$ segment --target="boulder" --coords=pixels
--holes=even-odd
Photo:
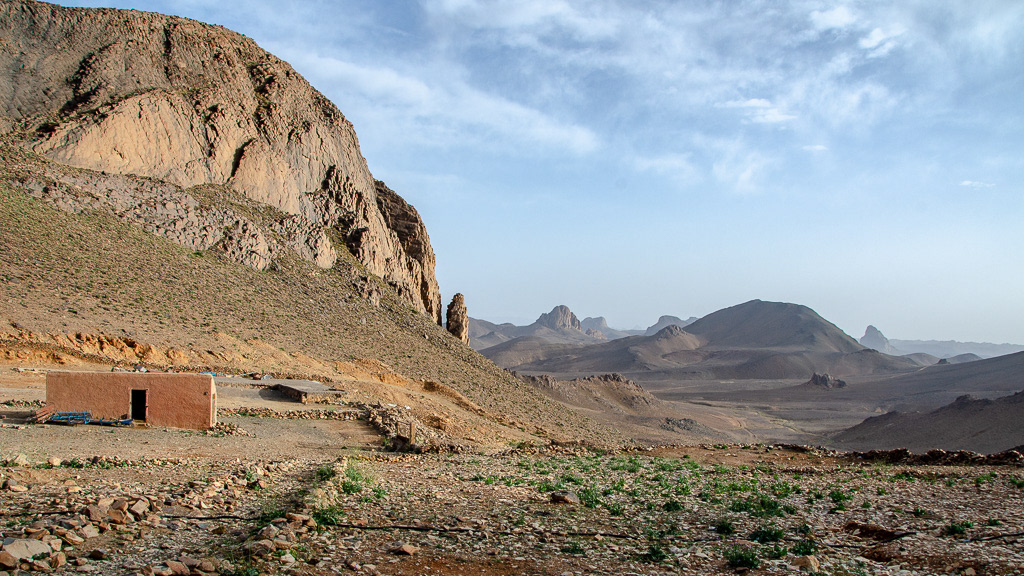
[[[18,560],[30,560],[37,557],[49,557],[53,551],[51,547],[40,540],[30,539],[12,539],[3,545],[2,550]]]

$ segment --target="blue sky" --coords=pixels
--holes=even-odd
[[[890,337],[1024,343],[1024,4],[1018,1],[952,2],[700,2],[524,0],[342,1],[111,0],[61,3],[145,9],[189,17],[240,31],[291,64],[353,121],[372,172],[418,208],[431,235],[444,299],[463,291],[472,317],[526,324],[561,303],[581,316],[605,316],[614,328],[652,325],[660,315],[698,316],[755,298],[806,304],[856,338],[872,323]]]

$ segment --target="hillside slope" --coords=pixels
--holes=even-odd
[[[0,182],[0,334],[0,363],[44,367],[76,366],[86,361],[108,366],[142,364],[157,369],[213,370],[232,373],[261,372],[300,376],[347,385],[370,374],[376,382],[394,385],[373,388],[365,401],[406,402],[423,422],[446,430],[458,440],[492,446],[538,438],[623,440],[616,432],[552,403],[468,348],[407,303],[344,251],[333,269],[324,270],[296,256],[282,255],[270,269],[262,271],[236,263],[217,251],[195,251],[173,243],[100,209],[69,214]],[[376,286],[378,299],[363,298],[367,284]],[[435,408],[444,403],[456,405],[448,414],[437,414]]]
[[[844,448],[858,450],[906,448],[919,453],[932,449],[967,450],[985,453],[995,453],[1024,445],[1024,391],[1012,395],[993,399],[977,399],[967,395],[957,398],[954,402],[933,411],[924,413],[907,413],[893,412],[866,420],[858,425],[843,431],[834,437],[835,442]]]
[[[353,127],[337,108],[290,67],[238,33],[186,19],[137,11],[67,8],[30,0],[7,0],[0,7],[0,133],[8,133],[8,141],[64,164],[114,174],[147,177],[184,188],[206,185],[225,186],[277,211],[271,233],[255,234],[243,226],[185,213],[163,224],[178,226],[171,239],[203,251],[219,242],[235,245],[235,259],[262,270],[271,265],[281,245],[324,268],[333,266],[341,248],[351,251],[368,271],[386,280],[406,301],[440,323],[441,299],[434,273],[434,255],[419,214],[373,178],[361,154]],[[328,240],[331,236],[344,239],[341,247]]]

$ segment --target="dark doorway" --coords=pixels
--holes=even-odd
[[[147,418],[147,390],[131,390],[131,419],[144,422]]]

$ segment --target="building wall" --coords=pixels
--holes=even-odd
[[[59,412],[90,412],[94,418],[117,419],[131,417],[131,390],[147,390],[147,408],[146,421],[149,425],[204,430],[216,425],[216,387],[212,376],[199,374],[87,372],[51,372],[46,375],[46,404],[53,404]]]

